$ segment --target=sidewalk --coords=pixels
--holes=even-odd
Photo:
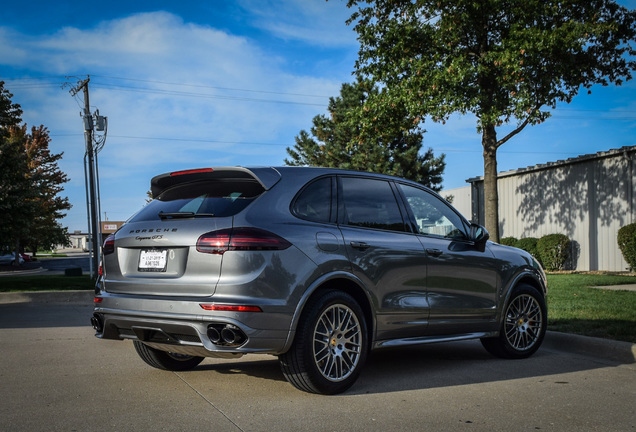
[[[629,284],[625,285],[621,285],[603,286],[594,286],[590,288],[609,290],[619,290],[636,291],[636,284]]]

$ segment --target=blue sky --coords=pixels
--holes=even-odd
[[[72,178],[63,191],[74,206],[62,222],[70,231],[87,229],[83,163],[84,149],[83,127],[80,115],[83,101],[70,95],[69,88],[90,74],[90,109],[108,117],[108,136],[99,156],[102,219],[125,220],[143,205],[151,176],[168,171],[205,166],[282,165],[298,131],[310,129],[314,115],[325,114],[329,96],[337,96],[342,82],[350,82],[358,48],[355,31],[344,23],[351,13],[341,0],[308,0],[164,1],[56,2],[51,1],[8,2],[0,12],[0,78],[24,111],[23,120],[30,126],[46,125],[52,137],[51,150],[65,153],[59,167]],[[499,171],[503,171],[636,144],[636,83],[631,81],[620,87],[593,88],[592,94],[581,93],[572,103],[558,106],[553,117],[544,124],[527,129],[499,149]],[[472,117],[454,117],[444,125],[427,122],[424,147],[446,155],[445,189],[464,186],[467,178],[483,175],[480,139]],[[636,0],[618,2],[631,9],[636,8]]]

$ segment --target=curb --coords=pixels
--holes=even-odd
[[[636,344],[625,342],[552,331],[547,331],[542,347],[547,349],[585,355],[627,364],[636,363]],[[76,290],[74,291],[45,291],[0,293],[0,304],[27,303],[34,303],[38,304],[45,303],[72,304],[93,305],[94,290]]]
[[[93,304],[94,292],[93,290],[70,290],[68,291],[44,291],[18,292],[0,293],[0,304],[25,303],[52,303],[75,304]]]
[[[636,345],[628,342],[612,340],[552,331],[547,331],[543,344],[543,347],[553,350],[571,352],[569,353],[581,354],[622,363],[629,364],[636,363]]]

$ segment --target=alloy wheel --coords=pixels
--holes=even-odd
[[[505,334],[509,344],[517,350],[524,351],[533,347],[540,337],[543,321],[542,310],[537,300],[532,295],[524,294],[515,298],[508,307],[506,316],[505,327]]]
[[[362,337],[361,324],[356,315],[350,308],[341,304],[335,304],[326,309],[318,319],[315,327],[313,341],[313,354],[315,363],[322,376],[331,381],[336,382],[344,380],[352,374],[356,368],[361,357]]]

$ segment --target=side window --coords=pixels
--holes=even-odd
[[[407,185],[399,184],[399,187],[403,193],[415,217],[417,223],[418,233],[456,239],[466,239],[464,224],[459,216],[445,203],[435,196],[423,190],[413,187]]]
[[[344,215],[344,224],[363,227],[397,231],[405,231],[403,220],[394,194],[389,183],[382,180],[342,177],[341,180]]]
[[[317,180],[310,184],[299,194],[294,203],[293,208],[294,214],[303,219],[318,222],[328,223],[330,220],[332,200],[332,179],[329,177]]]

